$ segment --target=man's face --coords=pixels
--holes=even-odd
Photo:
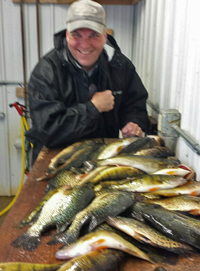
[[[66,30],[66,38],[68,43],[68,47],[72,55],[77,61],[80,65],[85,71],[89,71],[94,65],[99,57],[99,56],[102,51],[103,47],[106,42],[107,38],[107,35],[105,31],[101,34],[97,33],[94,31],[89,29],[83,28],[76,30],[72,32],[71,33]]]

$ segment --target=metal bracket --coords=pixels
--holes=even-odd
[[[5,119],[5,113],[4,112],[0,112],[0,119]]]

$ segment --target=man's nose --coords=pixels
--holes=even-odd
[[[89,46],[90,44],[90,39],[88,38],[83,38],[81,42],[81,45],[85,47]]]

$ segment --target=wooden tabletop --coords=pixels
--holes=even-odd
[[[47,181],[38,182],[36,179],[45,173],[51,158],[57,154],[62,149],[55,149],[51,150],[43,148],[38,157],[22,189],[18,198],[6,217],[0,229],[0,262],[20,262],[43,263],[56,263],[60,262],[55,257],[55,253],[61,244],[50,246],[46,243],[51,240],[53,236],[47,235],[43,235],[41,239],[41,243],[35,251],[26,251],[21,248],[15,248],[10,245],[13,240],[14,240],[29,228],[25,226],[22,230],[16,227],[20,221],[24,219],[34,209],[45,194],[45,190]],[[160,265],[168,271],[195,271],[200,270],[200,255],[193,255],[189,257],[177,256],[169,257],[168,263]],[[149,263],[143,260],[128,256],[115,271],[154,271],[157,266]]]

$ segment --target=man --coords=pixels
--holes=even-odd
[[[122,54],[116,42],[112,36],[106,34],[105,19],[105,11],[101,5],[91,0],[80,0],[71,4],[68,10],[67,19],[67,29],[54,35],[54,44],[55,48],[41,59],[35,68],[31,76],[28,87],[30,111],[32,122],[32,128],[26,135],[29,141],[34,144],[33,155],[33,163],[43,145],[49,148],[64,147],[81,139],[90,138],[115,138],[119,136],[120,128],[123,137],[140,136],[148,130],[148,118],[146,108],[146,100],[148,95],[131,61]],[[104,49],[106,43],[112,48],[114,53],[110,60],[108,55]]]

